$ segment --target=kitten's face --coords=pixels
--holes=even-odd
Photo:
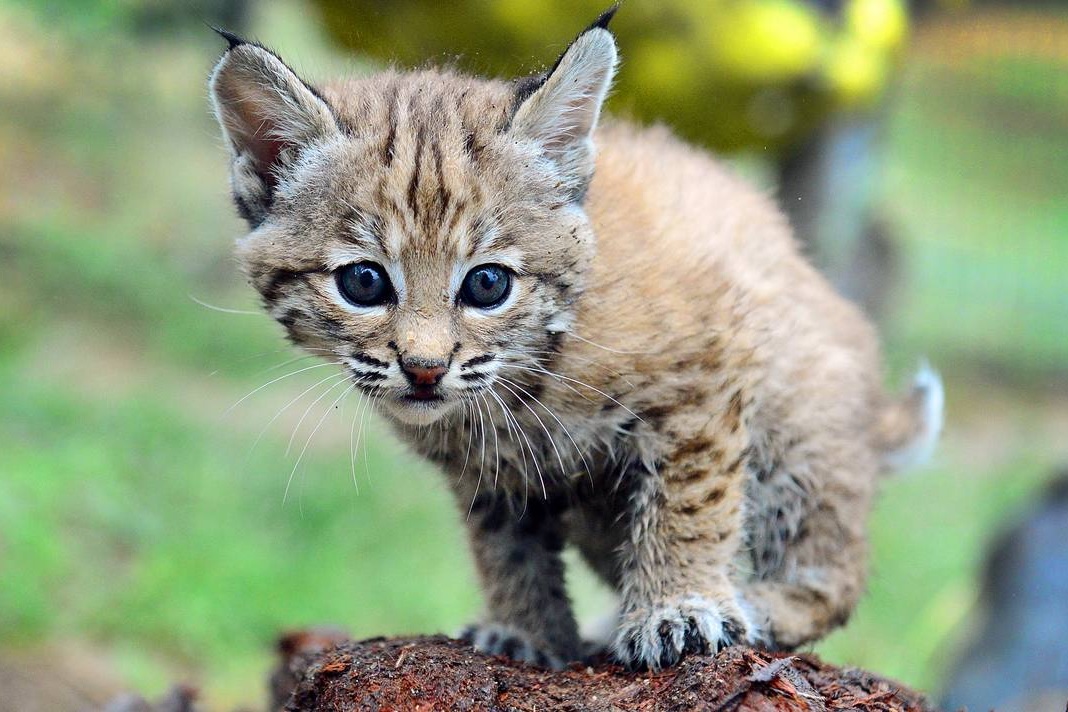
[[[298,344],[338,360],[351,372],[352,380],[388,414],[408,424],[428,425],[470,399],[489,398],[491,388],[518,391],[514,381],[546,359],[560,334],[568,329],[595,243],[580,201],[593,169],[590,137],[615,59],[614,44],[606,31],[594,30],[596,42],[577,40],[552,75],[532,93],[517,97],[515,87],[432,71],[383,75],[351,83],[319,96],[262,48],[237,43],[220,62],[211,84],[218,114],[233,148],[232,181],[239,208],[255,229],[239,243],[239,256],[268,309]],[[593,74],[575,90],[575,72]],[[590,68],[590,45],[597,52],[597,72]],[[568,62],[577,45],[586,53]]]
[[[392,161],[382,160],[386,126],[366,136],[342,137],[305,155],[289,179],[278,186],[271,216],[240,244],[240,256],[271,311],[298,344],[335,353],[350,370],[357,385],[373,395],[384,410],[407,422],[427,424],[493,383],[503,363],[528,364],[552,347],[553,335],[565,330],[593,246],[583,212],[553,184],[553,175],[527,145],[518,145],[503,134],[487,141],[476,160],[464,149],[464,132],[426,126],[427,119],[398,124]]]

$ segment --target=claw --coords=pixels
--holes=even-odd
[[[751,639],[753,629],[740,609],[731,603],[720,605],[704,597],[688,596],[633,610],[624,616],[617,631],[613,644],[614,655],[627,667],[657,669],[674,666],[686,655],[713,653],[724,647]]]

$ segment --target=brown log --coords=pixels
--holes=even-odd
[[[544,670],[502,658],[483,656],[464,643],[441,636],[339,642],[337,635],[310,632],[289,635],[281,641],[282,662],[272,679],[273,709],[288,712],[346,712],[360,710],[703,710],[708,712],[856,710],[878,712],[934,710],[923,696],[900,685],[862,670],[836,668],[811,655],[774,654],[739,646],[727,648],[714,656],[692,656],[677,667],[657,673],[629,672],[606,661],[591,666],[575,665],[561,673]]]

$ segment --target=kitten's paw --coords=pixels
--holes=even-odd
[[[517,661],[555,670],[563,670],[566,663],[559,657],[537,645],[528,634],[516,628],[498,623],[479,623],[470,625],[461,632],[460,639],[471,644],[477,650],[488,655],[502,655]]]
[[[745,612],[734,602],[718,603],[700,596],[685,596],[666,600],[624,612],[612,643],[612,654],[623,664],[631,668],[647,668],[655,670],[676,665],[684,655],[713,653],[732,644],[756,642],[759,637]]]

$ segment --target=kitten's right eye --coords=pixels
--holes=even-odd
[[[392,300],[394,293],[389,279],[383,267],[375,262],[362,262],[354,264],[347,265],[336,270],[335,277],[338,288],[343,297],[353,305],[366,307],[377,306]]]

